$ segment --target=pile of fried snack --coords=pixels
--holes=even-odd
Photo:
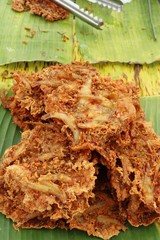
[[[53,0],[16,0],[12,0],[12,9],[18,12],[22,12],[27,11],[29,10],[31,14],[33,14],[41,16],[45,19],[52,22],[53,21],[64,19],[68,17],[69,14],[70,13],[61,7],[55,4]]]
[[[159,219],[160,215],[160,139],[153,130],[150,123],[145,120],[145,115],[140,106],[139,92],[137,88],[131,84],[127,84],[120,80],[112,80],[107,77],[102,77],[98,71],[87,63],[73,63],[66,65],[56,65],[45,68],[41,71],[36,73],[16,72],[13,76],[16,81],[13,88],[14,95],[8,98],[3,95],[2,102],[4,107],[10,109],[13,120],[23,131],[20,143],[7,149],[2,158],[0,169],[0,211],[14,221],[16,227],[29,228],[53,228],[80,229],[86,231],[89,235],[93,235],[103,239],[107,239],[126,230],[125,224],[127,220],[132,226],[148,225]]]

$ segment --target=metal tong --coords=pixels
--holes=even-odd
[[[104,24],[103,19],[99,18],[91,13],[90,13],[83,8],[79,8],[81,7],[79,5],[75,3],[70,0],[53,0],[55,3],[61,6],[72,13],[79,18],[90,25],[98,29],[101,29],[101,26]],[[97,3],[102,6],[110,8],[119,12],[122,10],[123,2],[124,1],[118,0],[89,0],[90,2]]]

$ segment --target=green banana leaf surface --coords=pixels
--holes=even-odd
[[[98,238],[92,236],[88,236],[86,232],[75,230],[70,231],[58,229],[43,229],[39,230],[31,229],[21,229],[17,232],[13,227],[13,222],[5,217],[4,215],[0,214],[0,239],[11,240],[63,240],[98,240]],[[2,156],[5,150],[10,146],[19,142],[21,137],[21,133],[19,128],[13,123],[12,118],[9,111],[0,106],[0,157]],[[147,227],[140,227],[136,228],[129,225],[127,225],[128,229],[125,233],[121,232],[119,236],[112,237],[112,240],[155,240],[160,240],[160,232],[158,224],[153,224]],[[159,109],[160,101],[160,96],[155,96],[151,97],[141,97],[141,107],[145,110],[146,114],[146,119],[152,121],[153,126],[158,135],[160,135],[160,107]]]
[[[78,4],[91,12],[96,16],[104,20],[104,27],[98,31],[92,27],[88,26],[78,19],[76,17],[76,35],[78,43],[79,51],[83,59],[92,63],[99,62],[107,62],[105,61],[116,62],[141,63],[141,64],[154,62],[160,60],[160,53],[159,49],[160,45],[160,5],[158,0],[151,0],[151,6],[152,18],[155,31],[157,36],[157,40],[155,40],[153,35],[150,18],[148,4],[148,0],[133,0],[129,3],[125,4],[122,11],[120,13],[103,7],[96,4],[91,4],[86,1],[82,0],[77,0]]]
[[[28,12],[24,12],[20,13],[12,10],[11,9],[12,0],[4,0],[0,2],[0,66],[7,63],[36,60],[62,62],[60,63],[71,62],[72,60],[72,55],[73,45],[72,38],[73,18],[71,14],[67,20],[57,21],[53,23],[49,22],[38,16],[33,15]],[[64,41],[63,37],[65,33],[68,40]],[[33,30],[35,34],[32,38],[31,33]]]
[[[96,16],[104,20],[104,25],[102,30],[97,30],[71,14],[68,19],[54,22],[48,22],[40,17],[26,12],[19,13],[11,10],[11,6],[12,0],[4,0],[0,2],[0,44],[1,48],[0,55],[0,65],[14,62],[29,61],[50,61],[64,63],[70,63],[70,62],[78,59],[82,59],[91,63],[104,62],[108,61],[113,62],[138,63],[151,63],[160,60],[160,53],[159,49],[160,43],[160,5],[158,0],[151,0],[152,17],[157,39],[158,40],[154,40],[148,8],[148,0],[132,0],[132,2],[124,5],[122,12],[119,13],[95,4],[90,3],[86,0],[75,0],[80,7],[83,7]],[[35,31],[34,37],[29,36],[31,31]],[[66,36],[66,40],[64,42],[64,36]]]

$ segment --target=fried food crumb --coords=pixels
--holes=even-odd
[[[69,14],[68,11],[57,5],[51,0],[44,0],[46,1],[38,0],[12,0],[12,9],[18,12],[21,12],[29,10],[31,14],[33,14],[41,16],[48,21],[54,22],[53,21],[64,19],[67,18]]]

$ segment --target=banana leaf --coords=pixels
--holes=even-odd
[[[21,229],[17,232],[13,227],[13,222],[5,217],[4,215],[0,214],[0,239],[11,240],[37,240],[35,239],[42,240],[73,240],[99,240],[95,237],[89,236],[83,231],[75,230],[70,231],[58,229],[50,230],[52,229],[43,229],[39,230],[33,229]],[[6,148],[10,146],[19,142],[21,137],[21,133],[17,126],[13,122],[9,111],[0,106],[0,157],[2,156]],[[147,227],[140,227],[136,228],[131,226],[127,224],[128,229],[125,233],[121,232],[119,236],[112,237],[112,240],[152,240],[150,239],[159,240],[160,238],[160,229],[158,224],[153,224]],[[159,109],[160,101],[160,96],[155,96],[151,97],[141,97],[141,104],[146,113],[146,119],[151,120],[154,128],[158,135],[160,135],[160,123],[159,125],[160,117],[160,107]]]
[[[123,11],[119,13],[103,7],[96,4],[91,4],[86,1],[82,0],[77,0],[78,4],[91,12],[96,16],[103,19],[105,24],[102,30],[97,30],[83,23],[83,22],[76,18],[76,34],[79,50],[83,60],[88,61],[92,63],[99,62],[107,62],[105,61],[116,62],[141,63],[142,64],[147,63],[151,63],[160,60],[160,53],[159,49],[160,45],[160,5],[158,0],[151,0],[152,17],[155,30],[157,36],[157,40],[154,40],[148,6],[148,0],[132,0],[132,2],[125,4],[123,8]]]
[[[71,14],[68,19],[60,21],[52,22],[48,22],[42,18],[26,12],[19,13],[11,10],[11,6],[12,0],[1,0],[0,3],[0,65],[15,62],[40,60],[45,61],[52,61],[64,63],[72,61],[72,51],[73,47],[72,36],[72,26],[73,18]],[[65,42],[63,38],[64,34],[65,34],[67,38]],[[35,34],[32,38],[31,33],[33,31],[35,31]]]
[[[142,63],[151,63],[160,60],[160,53],[159,49],[160,43],[160,5],[157,0],[151,0],[151,4],[153,21],[157,37],[156,41],[154,40],[149,15],[147,0],[132,0],[132,2],[124,5],[123,10],[121,13],[116,12],[106,8],[100,7],[99,5],[90,3],[86,0],[75,0],[78,4],[104,20],[104,25],[103,30],[99,30],[95,29],[76,17],[75,20],[72,14],[68,19],[51,23],[38,16],[32,15],[28,12],[17,13],[11,9],[11,0],[0,1],[0,47],[0,65],[14,62],[31,61],[48,61],[64,63],[69,63],[74,60],[81,60],[88,61],[92,63],[103,62],[109,62]],[[29,37],[27,29],[34,30],[36,33],[33,38]],[[63,40],[64,33],[69,40],[65,41]]]

